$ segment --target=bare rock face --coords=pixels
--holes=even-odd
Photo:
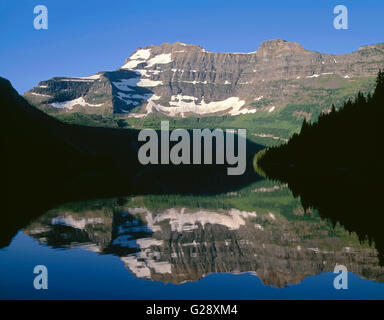
[[[384,68],[384,44],[364,46],[349,54],[333,55],[307,50],[297,43],[277,39],[263,42],[257,51],[248,53],[216,53],[208,51],[199,46],[178,42],[171,44],[165,43],[160,46],[154,45],[137,49],[118,70],[107,72],[100,72],[92,76],[72,78],[56,77],[46,81],[41,81],[39,85],[26,93],[25,97],[49,113],[66,112],[83,112],[91,114],[125,114],[130,117],[145,117],[152,113],[160,113],[174,117],[214,115],[227,115],[252,114],[258,112],[275,113],[290,104],[327,104],[320,108],[328,108],[330,102],[337,101],[352,93],[348,88],[369,88],[380,68]]]

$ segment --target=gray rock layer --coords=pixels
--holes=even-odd
[[[118,70],[107,72],[100,72],[92,76],[80,78],[57,77],[44,81],[26,93],[25,97],[49,113],[66,112],[83,112],[91,114],[126,114],[131,117],[144,117],[151,113],[160,113],[176,117],[186,117],[192,115],[250,114],[259,111],[274,113],[291,103],[318,103],[320,98],[310,94],[320,88],[329,89],[341,89],[361,79],[374,78],[380,68],[384,68],[384,44],[364,46],[352,53],[339,55],[325,54],[308,50],[296,43],[277,39],[263,42],[257,51],[249,53],[216,53],[208,51],[199,46],[181,43],[154,45],[137,49]]]

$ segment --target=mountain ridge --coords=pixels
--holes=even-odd
[[[365,44],[360,46],[356,49],[351,51],[337,54],[335,53],[328,53],[317,50],[308,49],[306,48],[298,42],[294,41],[289,41],[282,38],[273,38],[275,39],[266,40],[260,43],[254,51],[247,52],[227,51],[216,51],[210,50],[201,45],[193,43],[187,43],[182,41],[168,42],[164,42],[160,44],[152,44],[144,46],[139,46],[134,52],[133,50],[132,56],[137,50],[153,47],[160,47],[165,45],[172,46],[181,45],[185,47],[195,47],[205,51],[206,53],[227,54],[256,54],[259,49],[270,46],[276,46],[276,44],[295,47],[302,50],[337,56],[346,55],[357,52],[357,51],[371,48],[382,47],[384,46],[384,42],[381,42],[369,44]],[[129,60],[129,57],[125,58]]]
[[[34,105],[51,115],[70,113],[81,113],[106,117],[145,118],[154,113],[173,118],[180,118],[228,115],[232,116],[245,115],[257,117],[278,115],[292,104],[301,106],[288,114],[291,124],[297,119],[310,118],[314,119],[323,112],[328,112],[332,103],[336,104],[355,94],[358,90],[369,91],[373,88],[375,76],[380,68],[384,68],[384,44],[366,45],[349,54],[334,55],[308,50],[296,42],[289,42],[282,39],[264,41],[256,51],[247,53],[215,53],[196,45],[179,42],[141,47],[134,51],[119,68],[113,71],[102,71],[87,77],[55,77],[41,82],[23,95]],[[310,106],[316,104],[315,110],[311,110]]]

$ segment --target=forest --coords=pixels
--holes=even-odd
[[[371,170],[379,170],[379,158],[383,135],[380,126],[383,118],[384,98],[384,71],[379,71],[376,82],[376,87],[373,93],[366,96],[359,92],[354,100],[348,100],[338,111],[333,104],[330,112],[321,114],[316,122],[311,123],[304,119],[300,133],[294,134],[286,144],[269,148],[259,160],[258,164],[267,171],[272,167],[295,167],[302,174],[314,175],[332,171]]]
[[[376,87],[373,93],[366,96],[359,93],[353,101],[349,100],[337,111],[334,106],[330,113],[321,115],[316,123],[303,122],[300,134],[294,134],[286,144],[264,150],[257,154],[255,158],[257,172],[261,172],[270,179],[286,183],[295,197],[299,197],[304,210],[317,209],[320,215],[335,225],[340,224],[350,232],[356,232],[361,241],[368,240],[376,245],[381,265],[384,265],[384,235],[382,231],[384,219],[381,201],[382,195],[382,183],[384,176],[381,166],[382,130],[380,125],[383,118],[384,98],[384,72],[380,71],[377,76]]]

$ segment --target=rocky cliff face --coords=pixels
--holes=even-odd
[[[257,51],[248,53],[216,53],[208,51],[199,46],[177,42],[173,44],[164,43],[160,46],[150,46],[138,49],[127,59],[122,67],[115,71],[98,73],[88,77],[67,78],[56,77],[46,81],[41,81],[38,86],[27,92],[24,96],[49,113],[64,112],[83,112],[93,114],[126,114],[130,117],[145,117],[152,113],[159,113],[174,117],[185,117],[193,115],[228,115],[251,114],[258,112],[276,113],[290,103],[310,104],[319,102],[318,88],[322,89],[328,103],[333,99],[340,98],[345,93],[332,91],[345,88],[363,79],[372,81],[380,68],[384,68],[384,44],[365,46],[352,53],[339,55],[325,54],[307,50],[297,43],[277,39],[262,43]]]
[[[255,273],[265,285],[280,287],[300,283],[304,278],[324,272],[333,272],[336,263],[347,266],[348,270],[368,279],[384,282],[383,268],[379,266],[376,250],[365,244],[360,244],[354,235],[343,233],[339,227],[333,228],[325,222],[315,217],[310,218],[298,215],[293,221],[271,211],[263,213],[237,210],[172,208],[160,210],[150,210],[145,207],[123,207],[105,208],[90,210],[85,208],[80,214],[67,209],[51,211],[23,231],[42,242],[53,247],[83,248],[102,253],[111,253],[119,256],[129,270],[137,277],[152,280],[176,283],[199,280],[210,273],[224,272],[236,274],[246,272]]]

